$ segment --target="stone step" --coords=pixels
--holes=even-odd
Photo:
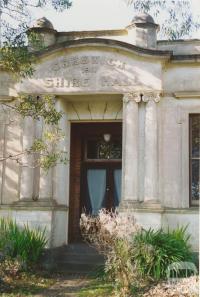
[[[98,254],[98,253],[95,248],[87,244],[81,243],[77,244],[71,244],[67,245],[64,247],[64,251],[68,252],[66,253],[70,253],[74,254],[73,253],[92,254]]]
[[[59,272],[63,272],[71,274],[75,273],[80,274],[89,274],[96,273],[104,268],[102,264],[97,264],[75,263],[71,264],[67,263],[61,263],[56,266],[56,270]]]
[[[88,255],[80,254],[69,254],[65,253],[58,256],[56,260],[60,263],[60,262],[71,263],[100,263],[100,264],[104,262],[104,257],[102,255],[86,254]]]
[[[45,267],[56,270],[59,272],[76,273],[89,273],[94,272],[102,268],[104,264],[104,257],[97,252],[94,248],[88,245],[81,243],[77,244],[71,244],[47,251],[43,262]]]

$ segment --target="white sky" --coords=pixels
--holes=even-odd
[[[127,6],[123,0],[72,0],[72,7],[62,13],[55,12],[55,10],[46,8],[43,10],[38,8],[32,11],[35,19],[45,16],[53,23],[55,29],[59,31],[76,31],[89,30],[112,29],[118,29],[123,28],[128,25],[133,17],[134,12],[131,8]],[[192,6],[194,17],[198,14],[200,15],[200,0],[192,0]],[[200,29],[199,32],[194,33],[192,37],[195,38],[200,38]]]

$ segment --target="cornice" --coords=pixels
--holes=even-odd
[[[157,58],[161,60],[169,60],[173,52],[169,51],[157,50],[144,48],[140,47],[124,42],[116,40],[111,39],[95,38],[82,38],[84,39],[66,41],[61,43],[56,44],[46,48],[41,51],[35,52],[36,57],[42,57],[59,51],[65,49],[81,47],[90,46],[106,47],[124,50],[129,52],[137,54],[139,56],[147,57],[152,58]]]
[[[4,102],[8,101],[6,102],[10,101],[9,102],[14,100],[15,99],[17,98],[13,96],[0,95],[0,102]]]
[[[200,61],[200,54],[193,54],[189,55],[189,54],[187,55],[172,55],[171,58],[171,63],[199,63]]]
[[[81,38],[84,36],[87,38],[93,37],[94,38],[97,36],[101,37],[102,36],[116,36],[127,35],[128,33],[129,32],[125,29],[115,29],[111,30],[100,30],[82,31],[74,31],[62,32],[58,32],[56,33],[56,37],[65,36],[67,36],[71,38]]]
[[[177,91],[179,92],[174,92],[173,94],[175,98],[180,99],[196,98],[200,98],[200,91]]]

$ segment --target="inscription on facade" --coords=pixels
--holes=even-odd
[[[117,59],[107,57],[97,56],[87,56],[85,55],[83,56],[63,57],[53,64],[52,69],[56,75],[56,77],[48,77],[44,79],[45,87],[50,88],[85,88],[90,87],[96,82],[98,82],[98,86],[103,87],[131,86],[133,84],[129,78],[123,77],[123,73],[126,69],[126,63]],[[117,78],[111,76],[106,74],[106,69],[111,70],[117,70]],[[106,67],[105,70],[105,75],[99,74],[98,76],[98,70],[103,69],[100,67]],[[74,70],[77,71],[77,74],[74,74]],[[119,78],[118,72],[120,72],[120,76]],[[67,70],[66,75],[64,70]]]
[[[83,56],[63,57],[57,62],[53,64],[52,69],[52,70],[56,72],[71,67],[80,66],[78,67],[83,67],[83,69],[93,69],[94,72],[95,68],[97,71],[97,67],[93,67],[96,65],[97,66],[104,65],[113,68],[118,68],[125,71],[126,63],[121,61],[118,59],[111,58],[100,56]]]
[[[47,78],[43,81],[45,81],[45,86],[48,88],[53,88],[51,87],[60,88],[86,88],[91,86],[93,82],[91,78],[73,78],[69,79],[59,78]],[[104,76],[100,78],[99,82],[99,86],[104,87],[131,86],[134,84],[129,80],[127,79],[121,79],[115,78],[117,79],[108,76]]]

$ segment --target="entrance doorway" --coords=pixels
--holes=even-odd
[[[119,205],[121,193],[121,171],[122,149],[122,123],[75,123],[71,125],[71,144],[70,175],[70,193],[69,216],[69,241],[72,242],[79,241],[81,237],[80,234],[79,223],[81,212],[86,211],[84,212],[96,215],[101,208],[105,208],[109,210],[114,209]]]

